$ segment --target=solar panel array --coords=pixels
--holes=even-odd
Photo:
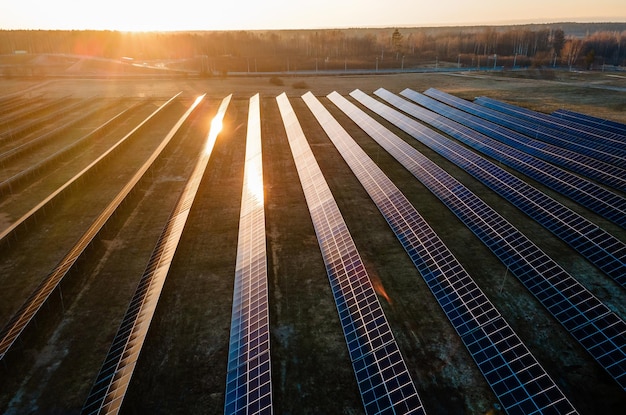
[[[626,389],[626,323],[617,316],[518,230],[453,177],[401,139],[379,125],[370,126],[372,121],[364,121],[365,115],[360,115],[357,122],[362,128],[369,127],[366,131],[456,214],[507,267],[541,303],[617,382],[622,389]],[[431,134],[428,128],[396,110],[385,105],[360,91],[353,91],[350,95],[367,107],[418,140]]]
[[[504,319],[439,237],[400,191],[312,94],[308,93],[303,98],[343,157],[381,212],[421,274],[507,413],[575,413],[576,411]],[[330,100],[351,116],[358,110],[337,93],[331,93]],[[383,134],[381,126],[370,118],[359,117],[357,124],[366,129]]]
[[[339,315],[366,414],[425,414],[424,409],[363,263],[341,214],[306,139],[287,96],[283,93],[276,98],[318,240]]]
[[[615,151],[615,154],[622,156],[626,155],[624,139],[625,137],[619,134],[609,133],[584,124],[579,124],[563,120],[525,108],[490,98],[482,96],[475,99],[474,103],[536,124],[551,129],[553,134],[563,133],[561,137],[591,146],[598,145],[608,151]]]
[[[571,246],[619,284],[626,288],[626,244],[588,220],[504,169],[438,133],[423,126],[422,131],[417,139],[459,166],[517,207]],[[380,89],[374,93],[410,115],[420,110],[418,106],[387,91]]]
[[[430,89],[427,92],[430,96],[415,93],[414,91],[406,90],[401,93],[406,96],[411,95],[410,99],[416,102],[432,111],[450,118],[462,124],[521,151],[552,163],[589,178],[617,189],[626,188],[626,180],[619,176],[620,170],[608,164],[575,152],[552,145],[539,140],[534,140],[527,136],[509,129],[498,124],[471,114],[460,109],[465,105],[465,101],[441,91]]]
[[[232,312],[224,413],[234,415],[271,414],[273,411],[271,389],[271,362],[270,355],[266,244],[261,135],[259,94],[250,99],[243,185]]]
[[[6,178],[0,179],[0,196],[13,193],[22,186],[22,184],[27,182],[29,178],[46,168],[63,159],[64,156],[80,149],[83,145],[104,135],[112,128],[119,123],[136,109],[140,107],[140,103],[136,103],[128,107],[123,109],[118,113],[93,130],[48,156],[42,158],[27,168],[16,173]],[[103,109],[98,108],[94,110],[94,115]],[[112,102],[111,108],[117,106],[118,102]]]
[[[462,109],[473,114],[497,123],[513,130],[555,145],[581,153],[610,164],[614,164],[619,163],[620,157],[614,154],[611,147],[608,147],[601,143],[584,140],[575,140],[570,135],[547,128],[530,121],[513,116],[479,105],[467,102]],[[430,95],[427,90],[426,95]]]
[[[621,226],[626,228],[626,199],[619,195],[589,180],[574,174],[485,135],[469,127],[471,126],[492,124],[484,120],[466,120],[467,126],[455,121],[458,117],[462,120],[464,116],[473,117],[468,114],[442,104],[430,98],[409,89],[405,89],[400,94],[413,101],[439,107],[439,114],[420,107],[411,107],[411,115],[470,146],[475,150],[487,155],[525,174],[529,177],[553,189],[606,218]]]
[[[117,414],[120,410],[153,316],[175,252],[209,158],[211,150],[202,152],[180,197],[162,232],[121,323],[107,355],[81,411],[82,414]],[[222,117],[230,100],[230,96],[223,100],[217,115]],[[211,145],[211,134],[207,141]]]
[[[7,355],[53,293],[58,290],[62,281],[85,250],[138,182],[167,145],[174,134],[195,107],[195,104],[184,115],[156,149],[151,156],[140,168],[131,179],[94,221],[74,246],[52,271],[33,292],[0,332],[0,361],[4,360]],[[0,240],[8,236],[25,223],[63,191],[104,158],[118,145],[130,136],[132,132],[127,135],[108,151],[76,175],[2,232],[0,232]],[[168,105],[179,95],[177,94],[152,113],[151,117]]]
[[[440,238],[386,175],[379,169],[314,95],[308,92],[302,98],[389,224],[505,410],[509,414],[577,414],[575,408]],[[453,177],[335,91],[327,97],[436,195],[506,266],[510,271],[626,392],[626,323],[520,232]],[[285,93],[276,98],[321,251],[366,414],[425,414],[425,410],[364,265]],[[224,414],[273,414],[261,134],[260,98],[258,94],[250,99],[246,152],[224,404]],[[435,109],[439,114],[423,109],[381,88],[375,94],[423,122],[510,166],[624,227],[626,223],[626,198],[528,154],[540,154],[547,160],[556,161],[626,192],[626,166],[619,145],[570,140],[583,155],[542,142],[407,89],[401,95]],[[490,162],[392,108],[357,90],[350,94],[355,100],[474,175],[578,250],[621,285],[626,288],[626,244]],[[81,413],[119,413],[179,241],[232,96],[223,100],[201,156],[162,232]],[[0,361],[5,355],[87,246],[205,95],[191,106],[143,166],[0,333]],[[590,125],[580,130],[595,134],[606,124],[606,140],[619,144],[619,129],[626,126],[562,110],[559,115],[569,119],[567,126]],[[518,130],[530,129],[530,118],[548,118],[482,97],[475,102],[495,109],[501,107],[526,116]],[[461,109],[471,108],[475,105],[431,88],[427,93]],[[569,136],[549,130],[547,122],[532,134],[564,144]],[[476,129],[501,137],[503,142],[493,140]],[[620,162],[596,161],[597,155]],[[510,123],[517,115],[502,116]]]
[[[502,117],[496,112],[466,101],[430,87],[424,94],[446,104],[451,107],[459,109],[502,127],[501,134],[493,135],[481,129],[479,131],[499,140],[504,141],[524,151],[537,156],[619,190],[626,191],[626,170],[623,166],[623,162],[619,160],[604,161],[593,157],[584,149],[572,149],[541,140],[539,136],[530,131],[516,131],[513,126],[502,122]],[[438,110],[428,107],[428,108],[438,112]],[[486,111],[492,111],[486,115]]]
[[[618,134],[622,136],[626,136],[626,124],[621,123],[576,112],[564,109],[559,109],[552,113],[554,117],[565,120],[570,120],[577,124],[590,125],[597,129]]]
[[[172,103],[182,93],[181,91],[159,107],[149,116],[110,148],[77,174],[61,186],[28,212],[17,220],[12,223],[9,227],[0,232],[0,241],[3,241],[25,223],[34,217],[37,212],[53,200],[60,194],[81,178],[81,177],[114,152],[123,143],[136,132],[146,125],[150,119],[154,117],[163,109]]]

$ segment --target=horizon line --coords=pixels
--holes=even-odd
[[[521,20],[508,20],[493,22],[457,23],[423,24],[416,23],[414,24],[408,23],[372,25],[357,26],[353,25],[320,27],[305,27],[297,28],[293,27],[275,28],[220,28],[216,29],[204,28],[168,29],[143,29],[135,30],[108,28],[10,28],[0,27],[0,31],[95,31],[148,33],[149,32],[213,32],[246,31],[295,31],[328,30],[378,29],[393,28],[439,28],[482,27],[517,26],[540,25],[577,24],[626,24],[626,16],[623,17],[599,18],[591,18],[583,20],[579,19],[547,20],[542,21],[519,19]]]

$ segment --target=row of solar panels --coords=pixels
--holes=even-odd
[[[575,413],[574,408],[478,286],[448,248],[389,178],[385,175],[320,103],[310,93],[303,98],[341,154],[375,203],[405,249],[473,358],[507,413]],[[385,137],[392,141],[391,133],[364,114],[337,93],[328,97],[351,117],[360,117],[356,123],[378,139]]]
[[[626,324],[616,315],[512,225],[451,176],[419,154],[410,146],[400,140],[395,140],[394,146],[402,148],[401,162],[436,195],[479,237],[529,290],[614,378],[622,388],[626,388]],[[423,143],[436,150],[452,144],[449,140],[396,110],[387,106],[359,91],[350,94],[361,103]],[[593,331],[592,342],[588,340],[589,334],[588,330]],[[390,137],[391,132],[387,132],[385,136]]]
[[[534,111],[486,97],[477,97],[474,102],[497,111],[530,121],[554,131],[563,133],[561,134],[570,141],[576,141],[585,143],[589,145],[599,144],[606,148],[617,150],[619,154],[623,155],[626,148],[626,135],[623,133],[618,133],[588,124],[556,118],[552,116]]]
[[[0,332],[0,361],[3,361],[26,330],[32,323],[44,305],[54,293],[60,293],[60,288],[66,275],[103,227],[132,190],[169,142],[184,120],[190,115],[192,108],[180,119],[178,123],[163,140],[151,156],[140,168],[122,190],[109,204],[97,218],[74,246],[52,271],[31,294],[20,308],[5,325]],[[109,156],[141,126],[152,117],[175,100],[178,94],[158,108],[139,126],[120,140],[102,155],[20,218],[0,233],[0,241],[4,242],[18,229],[22,227],[35,217],[37,213],[45,209],[58,196],[78,181],[88,172]]]
[[[463,267],[411,204],[313,95],[309,93],[302,98],[374,201],[411,258],[507,413],[576,413],[575,409]],[[401,163],[462,220],[621,386],[626,389],[625,323],[520,232],[453,177],[338,93],[331,93],[328,98]],[[277,99],[320,246],[366,413],[424,413],[424,408],[359,255],[285,94]],[[233,308],[225,406],[225,414],[272,413],[269,338],[262,181],[259,104],[258,95],[251,100]],[[194,194],[205,167],[195,170],[182,198],[165,229],[84,408],[85,413],[115,413],[119,408],[158,297],[150,294],[164,280]],[[540,212],[536,220],[548,215],[553,222],[565,220],[563,212],[544,208],[551,205],[538,190],[519,197],[527,187],[483,159],[396,110],[357,90],[350,95],[364,106],[471,172],[476,167],[475,176],[493,182],[492,189],[519,195],[510,199],[524,209],[524,200]],[[578,228],[567,222],[580,239],[588,236],[585,246],[595,255],[604,255],[607,263],[617,257],[616,267],[625,267],[623,258],[610,254],[623,252],[623,243],[600,229]],[[410,102],[381,89],[375,93],[419,119],[430,120],[437,129],[458,129],[469,137],[472,133],[433,115],[421,115]]]
[[[360,149],[318,100],[308,92],[303,99],[376,204],[417,267],[508,413],[576,413],[574,408],[443,243],[394,185]],[[445,172],[391,133],[335,92],[329,98],[420,179],[458,215],[494,252],[556,318],[624,388],[625,384],[624,322],[521,233]],[[396,393],[391,395],[385,373],[395,378],[407,371],[384,318],[379,306],[348,232],[285,95],[277,98],[325,262],[367,414],[396,409],[399,413],[422,412],[423,408],[407,373],[401,377],[408,383],[403,387],[396,381]],[[355,90],[352,97],[418,139],[435,132],[417,127],[398,112]],[[377,363],[370,370],[363,366],[364,353],[371,365],[386,354],[400,357],[387,361],[400,366],[394,371]],[[347,303],[353,306],[352,313],[358,313],[365,328],[359,331]],[[364,284],[367,291],[361,302],[349,301],[356,293],[362,294]],[[358,273],[351,278],[348,270]],[[341,277],[349,279],[342,285]],[[360,376],[362,369],[368,376]]]
[[[565,139],[555,140],[553,136],[541,133],[531,126],[527,127],[520,126],[521,121],[517,118],[509,116],[452,96],[431,88],[423,93],[447,105],[447,108],[455,108],[499,126],[498,130],[504,134],[492,137],[528,153],[587,177],[618,190],[626,191],[626,167],[623,162],[623,158],[610,157],[610,161],[606,161],[608,153],[594,151]],[[478,130],[486,135],[490,135],[482,125]]]
[[[270,341],[266,246],[261,141],[260,103],[258,94],[250,99],[249,107],[243,184],[233,299],[225,400],[225,414],[272,414]]]
[[[626,287],[626,245],[593,223],[494,163],[466,148],[425,127],[421,127],[418,122],[412,122],[412,126],[421,133],[414,137],[462,168],[545,227],[558,237],[562,239],[622,286]],[[430,112],[384,90],[379,90],[375,93],[410,115],[419,118],[421,114]],[[613,200],[625,205],[626,201],[617,194],[608,192],[608,197],[602,200],[608,205]],[[417,93],[406,90],[402,93],[410,98],[414,97],[419,98]],[[466,131],[469,141],[479,135]],[[453,121],[441,121],[447,126],[453,125]],[[618,207],[611,205],[620,215]],[[506,154],[506,149],[502,150]]]
[[[402,194],[314,96],[308,92],[303,99],[379,209],[411,258],[507,413],[577,413],[573,406],[441,240]],[[452,210],[495,254],[541,303],[622,387],[626,388],[625,323],[512,225],[450,175],[339,94],[333,93],[327,97],[410,171]],[[277,100],[323,257],[366,413],[425,413],[418,394],[353,241],[314,157],[287,97],[283,94]],[[272,413],[268,312],[265,257],[265,240],[262,190],[252,188],[253,177],[263,177],[260,165],[260,128],[250,128],[259,125],[258,96],[251,103],[233,309],[225,407],[227,414]],[[544,195],[478,156],[396,110],[359,91],[350,95],[363,105],[485,181],[498,191],[520,207],[531,206],[540,211],[536,219],[547,216],[558,223],[565,216],[561,210],[549,211],[544,206],[554,206]],[[603,232],[587,239],[587,246],[597,255],[599,243],[613,237],[610,247],[624,245],[616,238]],[[375,94],[414,115],[411,103],[380,89]],[[579,222],[567,222],[582,239],[589,233],[571,226]],[[615,266],[625,266],[619,257]]]
[[[211,135],[207,140],[207,151],[203,151],[177,202],[175,207],[163,229],[120,325],[84,405],[81,414],[114,414],[119,412],[150,326],[164,284],[177,247],[179,242],[211,153],[212,144]],[[223,116],[230,100],[230,96],[223,100],[218,116]],[[197,99],[187,112],[189,114],[200,103],[204,96]],[[177,131],[184,119],[180,119],[176,127]],[[176,131],[172,129],[171,136]]]
[[[283,93],[277,99],[298,173],[322,254],[353,367],[365,409],[367,414],[398,413],[424,414],[423,408],[415,387],[383,311],[367,272],[339,209],[313,154],[287,96]]]
[[[574,123],[574,125],[585,125],[593,127],[599,130],[618,134],[622,136],[626,136],[626,124],[621,123],[601,118],[564,109],[559,109],[552,113],[551,115],[556,118]]]

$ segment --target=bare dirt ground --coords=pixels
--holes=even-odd
[[[54,99],[62,97],[147,99],[161,102],[182,91],[182,106],[200,94],[207,93],[208,103],[186,134],[179,137],[130,204],[122,210],[88,256],[84,280],[62,320],[43,327],[48,334],[27,351],[33,360],[16,386],[0,393],[0,409],[11,413],[77,413],[83,403],[157,237],[203,143],[208,124],[223,96],[235,94],[180,244],[125,401],[123,413],[222,413],[244,155],[248,98],[260,92],[269,270],[273,391],[276,414],[363,414],[362,406],[313,229],[274,97],[286,91],[378,291],[386,314],[429,414],[476,414],[497,413],[494,396],[395,236],[303,102],[297,98],[310,89],[396,184],[434,228],[582,414],[617,413],[626,405],[626,396],[506,270],[504,266],[434,196],[323,97],[334,90],[344,95],[358,88],[369,94],[381,86],[397,93],[407,87],[421,92],[431,86],[467,99],[483,95],[544,111],[566,108],[625,122],[626,80],[603,74],[559,73],[549,76],[534,72],[526,74],[415,74],[352,76],[281,77],[284,85],[279,87],[263,77],[213,79],[100,79],[0,80],[3,94]],[[517,226],[621,316],[626,318],[626,295],[586,261],[455,166],[410,139],[419,150],[449,171]],[[571,206],[625,241],[626,232],[577,206]],[[19,270],[12,269],[6,256],[0,256],[4,268],[15,277],[29,274],[29,261],[22,260]],[[23,297],[28,289],[14,286],[16,297]],[[61,226],[51,228],[52,236],[65,232]],[[10,219],[0,210],[0,218]]]
[[[198,79],[122,78],[98,79],[62,78],[45,81],[11,80],[0,80],[0,84],[6,94],[25,92],[33,96],[44,95],[50,97],[70,95],[74,97],[159,97],[170,96],[181,91],[190,94],[207,92],[212,97],[221,98],[231,93],[238,97],[248,97],[258,93],[265,97],[273,97],[285,92],[290,96],[300,96],[309,90],[319,96],[335,91],[345,95],[357,88],[369,93],[382,86],[396,93],[407,87],[421,91],[434,87],[467,99],[482,95],[497,99],[508,100],[533,109],[546,112],[562,108],[574,110],[592,109],[595,114],[622,122],[626,121],[623,94],[626,90],[626,76],[597,72],[559,72],[524,71],[512,72],[421,73],[331,76],[308,76],[302,77],[286,74],[280,78],[284,85],[275,85],[268,81],[268,77],[239,77]]]

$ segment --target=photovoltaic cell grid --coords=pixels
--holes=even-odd
[[[516,131],[552,144],[578,152],[613,165],[618,164],[623,160],[622,156],[615,154],[615,149],[600,142],[587,140],[577,139],[567,134],[544,127],[533,122],[503,113],[480,105],[465,101],[462,109],[473,114],[497,123]]]
[[[363,151],[322,105],[309,92],[304,99],[337,148],[379,209],[400,241],[469,351],[491,387],[508,413],[577,413],[561,392],[443,242],[393,183]],[[337,93],[331,93],[328,99],[352,114],[355,107]],[[366,128],[381,131],[372,119]],[[364,118],[359,118],[357,124],[368,121]]]
[[[558,134],[562,131],[562,137],[573,141],[582,142],[588,145],[600,145],[608,150],[615,149],[616,153],[625,157],[625,137],[618,134],[610,133],[585,125],[578,124],[559,119],[552,116],[521,107],[487,97],[482,96],[475,99],[474,103],[536,124],[554,130],[553,134]]]
[[[147,123],[151,119],[162,110],[172,103],[182,92],[179,92],[154,111],[138,125],[115,144],[86,167],[48,196],[24,215],[9,226],[0,232],[0,242],[6,238],[35,215],[41,209],[53,200],[90,170],[112,153],[124,142]]]
[[[57,288],[83,252],[89,245],[126,197],[165,147],[173,135],[174,128],[164,139],[160,145],[122,190],[108,205],[74,246],[55,268],[33,292],[0,332],[0,361],[4,359],[23,332]],[[130,136],[132,132],[121,139],[117,144],[71,179],[4,231],[0,233],[0,240],[6,237],[22,225],[37,212],[78,179],[87,171],[94,166],[116,147]],[[177,94],[153,112],[148,119],[156,114],[172,102],[180,94]],[[175,128],[177,129],[183,122],[179,122]],[[180,119],[186,118],[190,113],[189,112]],[[134,130],[140,127],[143,123]]]
[[[160,236],[158,241],[122,321],[99,373],[82,409],[82,414],[115,414],[119,412],[157,305],[160,294],[181,236],[195,196],[211,153],[203,152],[197,162],[193,172],[188,180],[182,193]],[[223,101],[220,111],[225,111],[230,96]],[[200,98],[195,104],[199,104]]]
[[[66,106],[61,110],[56,110],[51,113],[35,119],[32,118],[32,108],[29,112],[29,121],[22,123],[17,127],[9,128],[5,122],[1,121],[4,130],[0,134],[0,142],[7,141],[14,137],[18,137],[36,129],[40,125],[46,122],[59,122],[59,113],[69,113],[81,109],[83,116],[95,112],[91,108],[93,100],[79,100]],[[43,143],[51,137],[55,131],[57,132],[64,127],[58,125],[57,128],[51,132],[36,135],[35,137],[0,154],[0,164],[4,166],[10,160],[34,147]],[[64,125],[69,126],[78,122],[74,121],[69,124]]]
[[[490,123],[448,106],[409,89],[405,89],[400,94],[416,102],[439,108],[439,114],[420,107],[411,107],[411,115],[424,122],[444,132],[470,146],[475,150],[483,153],[521,172],[543,184],[555,190],[626,229],[626,199],[619,195],[591,181],[562,169],[522,151],[491,138],[471,128],[476,123],[489,128]],[[457,117],[465,120],[466,126],[456,121]],[[477,118],[475,120],[468,119],[463,117]],[[501,127],[493,125],[496,129]]]
[[[418,139],[472,175],[571,246],[619,284],[626,288],[626,245],[622,242],[590,221],[505,170],[468,149],[427,128],[423,127]],[[375,94],[413,116],[420,111],[420,107],[380,88]]]
[[[453,177],[401,139],[372,120],[362,112],[344,106],[340,107],[367,132],[455,213],[507,267],[541,303],[587,350],[616,381],[622,388],[626,389],[626,324],[519,231]],[[426,134],[428,129],[405,115],[387,106],[359,91],[355,91],[350,94],[361,103],[415,138]]]
[[[491,137],[504,142],[521,150],[566,168],[572,171],[622,191],[626,191],[626,169],[622,167],[624,163],[613,164],[593,158],[585,152],[580,152],[533,138],[535,135],[528,136],[514,130],[507,126],[500,123],[497,116],[489,117],[485,115],[481,116],[479,112],[485,108],[432,88],[423,93],[430,97],[442,102],[448,106],[461,110],[476,117],[500,126],[498,130],[484,128],[473,124],[473,128]],[[435,108],[421,102],[419,103],[434,111],[439,113],[441,107]],[[455,120],[467,125],[465,121],[456,116]]]
[[[250,98],[244,174],[235,277],[226,386],[224,413],[241,415],[262,414],[269,414],[273,413],[271,391],[271,361],[270,356],[266,245],[260,113],[259,94]]]
[[[311,150],[287,97],[284,93],[276,98],[318,240],[324,261],[365,410],[366,414],[425,414],[424,410],[416,390],[365,268],[335,201]]]
[[[32,164],[27,168],[0,180],[0,195],[4,195],[12,192],[15,185],[22,183],[36,172],[39,172],[47,166],[51,165],[74,149],[78,149],[82,145],[103,135],[127,116],[143,105],[137,102],[125,108],[92,130],[83,135],[79,138],[51,154],[38,160],[36,163]],[[116,100],[104,106],[93,110],[92,114],[95,114],[107,108],[116,108],[119,104]],[[65,184],[72,182],[77,179],[76,175]],[[82,117],[75,121],[77,124],[82,122]],[[97,160],[109,151],[105,151]],[[85,171],[84,168],[78,175]],[[124,137],[119,141],[125,141]],[[91,166],[95,161],[89,164]],[[0,234],[0,240],[3,238]],[[66,187],[61,185],[60,188]]]
[[[564,109],[560,109],[552,112],[553,117],[565,120],[569,120],[579,125],[589,125],[601,130],[615,133],[622,136],[626,136],[626,124],[621,123],[576,112]]]

